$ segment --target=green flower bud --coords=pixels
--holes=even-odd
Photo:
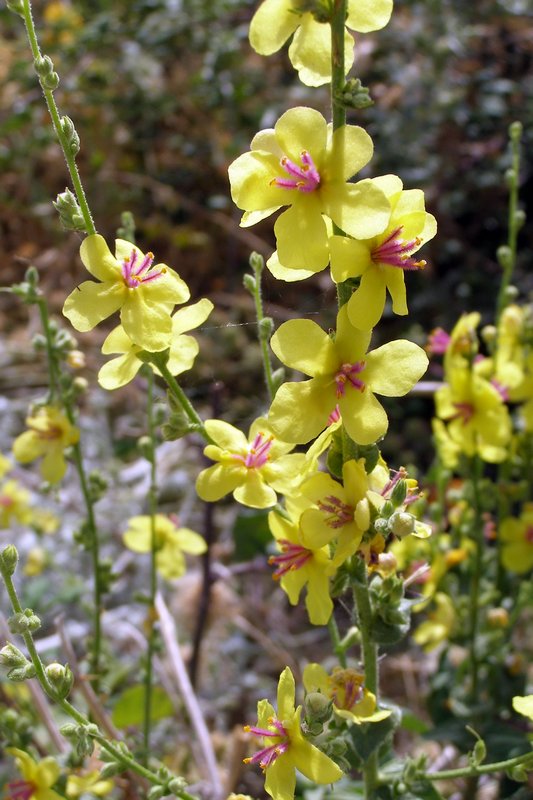
[[[254,294],[258,285],[254,276],[248,273],[246,273],[243,278],[243,283],[244,287],[250,294]]]
[[[40,627],[41,623],[39,618],[35,615],[31,609],[25,609],[23,612],[17,613],[8,619],[8,625],[11,632],[15,634],[22,634],[35,631]]]
[[[487,753],[486,745],[482,739],[478,739],[475,744],[471,756],[471,761],[476,767],[480,764],[485,760]]]
[[[514,141],[519,141],[522,135],[523,129],[523,124],[519,121],[515,121],[510,124],[508,131],[510,138]]]
[[[18,14],[22,17],[24,17],[24,8],[22,0],[6,0],[6,4],[8,9],[14,13]]]
[[[513,767],[507,771],[507,774],[512,781],[525,783],[528,779],[528,773],[526,769],[523,765],[520,764]]]
[[[36,673],[34,665],[30,662],[29,662],[23,666],[14,668],[7,673],[7,677],[12,681],[17,682],[22,682],[28,679],[35,677]]]
[[[168,793],[172,793],[177,794],[181,792],[186,788],[187,784],[185,780],[181,777],[173,777],[169,782],[167,786]]]
[[[145,460],[151,461],[153,456],[153,442],[151,438],[147,435],[143,435],[138,439],[137,445],[139,452]]]
[[[517,287],[513,285],[510,285],[506,287],[504,295],[507,300],[511,302],[517,299],[518,295],[519,295],[519,291]]]
[[[27,269],[25,273],[24,278],[31,288],[35,289],[38,285],[39,281],[39,275],[38,271],[35,266],[31,265]]]
[[[62,132],[65,137],[68,150],[72,155],[76,155],[79,151],[80,147],[80,139],[73,122],[68,116],[63,116],[60,121],[60,127]]]
[[[412,533],[415,528],[415,517],[410,513],[402,511],[396,511],[390,518],[388,522],[388,526],[391,532],[400,539]]]
[[[39,56],[34,62],[35,69],[42,85],[45,89],[54,90],[59,84],[59,75],[54,71],[52,59],[47,55],[43,56]]]
[[[249,263],[250,267],[256,272],[260,273],[263,271],[265,264],[263,256],[258,253],[254,251],[250,254]]]
[[[370,96],[368,88],[364,87],[359,78],[350,78],[346,83],[341,93],[340,98],[344,106],[352,108],[361,109],[371,106],[375,103]]]
[[[331,718],[332,710],[332,701],[323,694],[318,692],[311,692],[305,696],[304,707],[304,714],[307,723],[311,725],[318,723],[324,723]]]
[[[108,762],[100,771],[100,779],[105,780],[111,778],[124,771],[125,771],[126,767],[118,762]]]
[[[393,505],[397,508],[403,504],[407,495],[407,483],[403,478],[396,483],[394,487],[390,498]]]
[[[259,326],[259,332],[261,339],[269,339],[273,333],[274,327],[274,323],[271,317],[265,317],[260,321]]]
[[[516,171],[512,168],[508,168],[504,174],[504,178],[505,184],[507,188],[512,189],[516,184],[517,179],[517,175]]]
[[[0,571],[4,577],[11,577],[15,572],[18,561],[18,552],[15,546],[10,543],[0,554]]]
[[[526,212],[522,209],[518,209],[514,215],[514,219],[517,230],[520,230],[526,222]]]
[[[380,518],[375,519],[374,528],[376,533],[380,533],[386,536],[389,532],[389,528],[388,519]]]
[[[167,794],[166,787],[158,786],[153,786],[149,791],[147,796],[148,800],[158,800]]]
[[[65,725],[61,726],[59,730],[62,735],[69,740],[77,737],[78,733],[79,725],[72,723],[66,723]]]
[[[64,192],[60,193],[52,204],[59,214],[61,224],[65,229],[72,230],[86,231],[86,225],[80,207],[74,194],[70,189],[66,188]]]
[[[507,245],[503,245],[498,248],[496,253],[497,259],[501,267],[505,269],[510,267],[512,262],[512,253],[510,249]]]
[[[25,655],[16,647],[11,643],[8,642],[0,651],[0,665],[7,667],[20,667],[29,663]]]
[[[58,663],[52,663],[45,668],[45,673],[50,683],[61,699],[63,699],[67,697],[71,690],[74,682],[74,676],[68,665],[64,666]]]

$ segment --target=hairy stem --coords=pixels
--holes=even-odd
[[[81,181],[74,156],[70,150],[68,142],[61,126],[61,121],[57,105],[52,90],[46,87],[40,78],[41,86],[56,135],[62,150],[85,224],[87,234],[95,234],[96,230]],[[24,22],[32,54],[35,62],[42,57],[37,37],[32,15],[31,0],[23,0]]]

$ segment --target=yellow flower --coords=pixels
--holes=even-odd
[[[452,599],[446,594],[442,592],[437,592],[433,598],[436,604],[436,609],[428,614],[428,619],[421,623],[413,633],[413,638],[416,643],[423,647],[426,652],[431,650],[443,641],[447,640],[453,631],[456,620],[456,615]]]
[[[178,310],[172,317],[172,328],[169,343],[169,357],[166,366],[172,375],[177,375],[191,368],[199,351],[199,345],[193,337],[185,335],[185,331],[193,330],[205,321],[213,309],[213,304],[208,299],[203,299],[192,305]],[[117,326],[106,338],[102,347],[102,352],[106,355],[120,352],[120,356],[109,361],[99,370],[98,379],[101,386],[108,390],[116,389],[125,385],[133,379],[142,365],[142,361],[137,357],[143,348],[133,343],[122,326]],[[160,374],[159,370],[152,365],[156,374]]]
[[[32,512],[30,506],[30,493],[25,489],[15,480],[7,480],[0,488],[0,528],[7,528],[13,519],[21,523],[26,523],[30,521],[32,517]]]
[[[268,422],[260,417],[251,426],[248,439],[240,430],[221,420],[206,420],[205,425],[206,431],[215,444],[209,444],[204,451],[205,456],[218,463],[201,472],[196,483],[197,492],[201,499],[208,502],[214,502],[231,492],[238,503],[254,508],[267,508],[275,505],[277,498],[276,492],[287,493],[304,477],[307,465],[305,455],[289,453],[295,447],[275,437]]]
[[[332,236],[330,242],[332,279],[337,283],[360,276],[360,285],[348,300],[348,313],[350,321],[356,328],[367,330],[375,326],[383,313],[387,289],[392,297],[392,309],[396,314],[403,315],[408,314],[404,276],[405,270],[415,270],[423,268],[427,262],[413,259],[412,255],[424,244],[435,236],[437,228],[435,217],[425,212],[424,197],[422,190],[404,190],[401,180],[396,175],[386,175],[371,181],[387,195],[391,208],[391,216],[387,228],[377,236],[361,241],[343,236]]]
[[[76,775],[72,774],[68,776],[66,790],[66,794],[68,798],[77,798],[86,792],[97,797],[106,797],[112,790],[114,785],[112,780],[100,780],[98,770],[94,770],[82,775]]]
[[[283,364],[311,375],[311,380],[283,384],[276,394],[268,416],[273,429],[283,439],[305,444],[323,431],[337,406],[348,434],[359,445],[371,444],[386,433],[388,420],[384,409],[375,397],[374,392],[385,396],[396,397],[405,395],[425,372],[428,360],[423,350],[412,342],[401,340],[388,343],[369,353],[366,352],[372,333],[357,330],[349,323],[346,305],[339,310],[335,341],[315,323],[310,320],[291,320],[282,324],[272,338],[270,346]]]
[[[370,509],[366,494],[368,490],[368,479],[364,466],[364,459],[347,461],[343,466],[343,485],[323,472],[317,473],[308,479],[300,488],[302,494],[314,503],[315,507],[304,510],[300,520],[301,529],[304,535],[338,540],[332,566],[337,567],[357,551],[364,533],[370,526]]]
[[[452,441],[468,456],[478,454],[485,460],[491,463],[503,462],[507,455],[506,447],[512,434],[509,415],[500,393],[495,387],[467,367],[455,362],[448,372],[448,383],[437,391],[435,397],[437,416],[448,423],[447,432]],[[442,431],[438,432],[442,438]]]
[[[34,761],[26,752],[16,748],[6,748],[6,752],[15,758],[17,767],[22,776],[23,781],[13,781],[6,786],[9,792],[5,800],[61,800],[61,796],[51,788],[56,782],[60,775],[60,767],[52,757],[48,757],[38,762]]]
[[[4,477],[8,473],[11,471],[12,467],[11,461],[6,457],[0,453],[0,479]]]
[[[23,570],[23,574],[29,576],[36,576],[42,573],[48,561],[48,554],[42,547],[34,547],[29,550]]]
[[[335,667],[330,675],[319,663],[311,663],[305,666],[303,677],[303,682],[307,693],[316,692],[323,694],[332,701],[335,714],[349,722],[357,724],[380,721],[390,716],[390,710],[376,711],[376,696],[364,687],[364,675],[351,668]]]
[[[533,504],[526,503],[519,518],[509,517],[502,520],[499,530],[499,537],[501,541],[501,559],[504,566],[511,571],[520,574],[528,572],[533,566]]]
[[[160,514],[155,514],[155,534],[156,566],[161,575],[167,579],[178,578],[185,573],[186,566],[184,553],[196,555],[202,554],[206,549],[206,543],[200,535],[187,528],[180,528],[167,516]],[[128,528],[123,536],[124,543],[130,550],[140,553],[147,553],[151,551],[152,533],[152,524],[150,516],[139,516],[131,518],[128,522]]]
[[[390,204],[381,190],[369,179],[353,183],[346,182],[370,160],[373,150],[372,140],[362,128],[348,125],[333,131],[319,111],[306,107],[297,107],[285,112],[276,123],[275,128],[260,131],[252,140],[251,151],[238,157],[228,168],[233,200],[238,207],[246,211],[241,221],[241,226],[249,226],[269,216],[283,206],[290,206],[277,219],[274,226],[279,260],[285,268],[319,271],[329,264],[328,228],[325,217],[330,219],[344,231],[357,238],[369,238],[382,232],[389,222]]]
[[[298,523],[299,514],[291,514],[289,503],[288,510],[292,519],[287,519],[274,511],[269,513],[269,526],[282,555],[270,557],[269,562],[277,567],[273,577],[280,582],[281,587],[286,593],[292,605],[297,605],[302,588],[307,585],[306,606],[311,624],[326,626],[333,610],[333,604],[329,591],[329,577],[333,571],[328,544],[335,534],[332,530],[305,532]]]
[[[68,296],[62,311],[76,330],[85,332],[93,329],[98,323],[120,309],[121,323],[128,337],[141,348],[151,352],[161,351],[169,346],[172,329],[171,313],[175,305],[186,302],[190,295],[187,285],[174,271],[164,264],[153,265],[153,253],[144,254],[128,241],[116,239],[116,258],[112,255],[103,237],[98,234],[85,237],[80,249],[81,259],[86,268],[99,282],[85,281]]]
[[[79,439],[79,430],[71,424],[58,408],[51,406],[43,406],[25,420],[29,429],[16,438],[13,445],[13,452],[15,459],[21,463],[28,463],[38,458],[44,457],[40,469],[42,477],[51,483],[59,482],[66,472],[66,462],[64,456],[64,450],[70,446],[77,443]]]
[[[312,13],[301,9],[306,5],[298,0],[264,0],[252,19],[250,27],[250,42],[254,50],[262,55],[269,55],[279,50],[290,36],[294,34],[289,50],[289,57],[294,67],[298,70],[300,79],[305,85],[318,86],[331,81],[331,33],[329,23],[316,21]],[[346,27],[357,32],[370,32],[384,27],[390,19],[392,8],[392,0],[348,0],[347,9]],[[345,30],[345,75],[350,71],[354,59],[354,44],[352,36]]]
[[[265,699],[258,702],[258,726],[246,726],[245,730],[263,739],[265,747],[250,758],[245,759],[245,763],[259,764],[265,774],[265,791],[275,800],[293,800],[295,791],[297,770],[316,784],[322,785],[335,782],[341,778],[343,774],[340,768],[327,756],[303,737],[300,724],[301,706],[295,707],[295,682],[291,671],[287,666],[280,676],[277,695],[277,714],[271,704]]]
[[[528,695],[526,696],[517,696],[513,697],[512,702],[514,710],[533,721],[533,695]]]

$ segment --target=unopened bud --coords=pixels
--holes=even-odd
[[[17,613],[8,619],[8,625],[11,632],[15,634],[22,634],[36,631],[41,625],[40,619],[35,615],[31,609],[25,609],[23,612]]]
[[[246,290],[253,294],[255,293],[257,287],[257,283],[255,277],[247,272],[243,278],[243,284]]]
[[[397,568],[397,560],[392,552],[386,552],[379,554],[378,559],[377,570],[383,577],[387,577],[395,573]]]
[[[65,138],[67,147],[69,151],[73,156],[78,154],[80,147],[80,139],[73,122],[68,116],[63,116],[60,121],[61,130]]]
[[[512,140],[517,141],[521,138],[523,130],[523,124],[519,121],[515,121],[510,124],[508,131],[509,135]]]
[[[82,214],[81,209],[77,201],[76,197],[70,189],[66,188],[65,191],[59,194],[53,204],[54,208],[59,212],[60,221],[64,228],[72,230],[86,231],[86,225]]]
[[[66,359],[66,364],[73,369],[81,369],[85,367],[86,362],[85,355],[82,351],[78,350],[72,350],[67,353]]]
[[[0,571],[4,576],[9,577],[14,574],[18,561],[18,551],[14,545],[10,544],[0,553]]]
[[[401,511],[397,511],[391,516],[388,522],[389,530],[400,539],[412,533],[415,528],[415,517],[410,513]]]
[[[403,504],[407,495],[407,483],[405,479],[400,479],[394,487],[390,497],[391,501],[396,508]]]
[[[318,692],[311,692],[305,696],[304,707],[305,718],[307,722],[311,724],[316,723],[323,723],[330,719],[332,711],[332,701],[323,694]]]
[[[11,680],[15,682],[22,682],[32,678],[36,676],[36,671],[33,663],[29,662],[24,665],[20,667],[16,667],[12,669],[7,673],[7,677]]]
[[[514,215],[514,219],[517,230],[520,230],[526,222],[526,212],[522,209],[518,209]]]
[[[89,384],[86,378],[80,376],[76,376],[72,383],[72,387],[74,391],[76,396],[78,397],[86,393],[89,387]]]
[[[483,339],[487,345],[495,341],[497,334],[497,328],[493,325],[487,325],[483,327],[481,332]]]
[[[256,272],[262,273],[265,265],[264,258],[258,253],[254,251],[251,254],[249,260],[250,267]]]
[[[387,519],[380,517],[375,520],[374,524],[374,528],[376,532],[382,534],[386,536],[389,531],[389,523]]]
[[[74,676],[71,669],[68,665],[62,665],[58,663],[52,663],[45,668],[45,673],[50,683],[61,699],[66,698],[70,692],[74,681]]]
[[[269,339],[273,332],[274,328],[274,323],[271,317],[265,317],[260,321],[259,326],[259,331],[261,339]]]
[[[508,626],[509,622],[509,615],[506,609],[501,607],[489,609],[487,613],[487,619],[490,626],[496,628],[504,628]]]
[[[512,285],[507,286],[504,293],[505,299],[509,301],[513,301],[516,300],[519,294],[519,291],[517,287],[511,284]]]
[[[6,4],[8,9],[14,13],[16,13],[23,17],[24,15],[24,8],[22,0],[6,0]]]
[[[159,800],[167,794],[166,787],[160,786],[153,786],[149,791],[147,796],[148,800]]]
[[[113,777],[125,770],[125,766],[120,763],[116,762],[110,762],[105,764],[100,771],[100,779],[105,780]]]
[[[11,643],[7,643],[0,651],[0,665],[7,667],[19,667],[27,664],[28,662],[27,658],[20,650]]]
[[[496,255],[499,263],[502,268],[506,269],[510,267],[512,263],[512,253],[510,248],[506,245],[501,245],[497,250]]]
[[[59,76],[54,70],[54,66],[51,58],[47,55],[43,56],[39,56],[34,62],[35,69],[39,77],[42,86],[46,89],[52,90],[56,89],[59,84]]]

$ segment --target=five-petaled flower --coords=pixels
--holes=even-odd
[[[203,554],[206,549],[206,542],[200,535],[189,529],[178,527],[172,519],[162,514],[155,514],[153,521],[154,547],[156,554],[156,566],[161,575],[167,579],[180,578],[185,572],[186,566],[184,553],[195,555]],[[123,536],[124,543],[130,550],[140,553],[149,553],[152,548],[152,517],[145,515],[131,518],[128,522],[128,528]]]
[[[329,675],[319,663],[310,663],[304,668],[303,681],[307,693],[316,692],[323,694],[332,701],[335,714],[349,722],[357,724],[380,721],[391,715],[389,710],[376,711],[376,696],[364,686],[364,675],[352,668],[335,667]]]
[[[388,343],[369,353],[366,352],[372,333],[355,329],[348,320],[347,309],[344,304],[337,317],[337,332],[334,340],[315,323],[310,320],[290,320],[282,324],[271,340],[272,349],[281,362],[310,375],[312,380],[284,383],[275,396],[269,414],[269,420],[274,431],[282,438],[297,443],[306,443],[315,437],[327,426],[329,415],[338,407],[348,434],[357,443],[363,445],[372,443],[385,434],[388,426],[387,414],[373,393],[391,397],[404,396],[426,371],[428,359],[421,347],[405,339]]]
[[[529,572],[533,566],[533,504],[525,503],[520,518],[510,517],[503,519],[499,527],[498,536],[501,542],[501,559],[505,568],[515,573],[522,574]]]
[[[252,19],[250,27],[250,42],[255,51],[262,55],[269,55],[279,50],[290,36],[294,34],[289,50],[289,57],[294,67],[298,70],[300,79],[305,84],[311,86],[319,86],[331,80],[331,30],[326,18],[322,23],[318,21],[310,11],[306,11],[301,0],[264,0]],[[347,9],[346,28],[362,33],[382,29],[390,19],[393,4],[391,0],[348,0]],[[353,65],[354,55],[353,37],[345,30],[345,76]]]
[[[99,282],[85,281],[68,296],[64,304],[63,312],[76,330],[84,332],[91,330],[101,321],[120,309],[121,323],[128,337],[141,348],[156,353],[169,347],[172,328],[171,313],[175,305],[186,302],[190,295],[188,287],[175,271],[163,264],[153,265],[153,253],[144,254],[130,242],[120,239],[116,240],[116,256],[113,256],[101,234],[94,234],[85,238],[80,249],[81,260],[87,269]]]
[[[269,515],[269,526],[281,555],[270,556],[269,563],[277,567],[273,577],[280,582],[281,587],[286,593],[292,605],[297,605],[302,588],[307,585],[306,604],[310,622],[315,625],[327,625],[333,609],[333,603],[329,591],[329,579],[334,570],[331,563],[329,543],[336,533],[332,529],[306,533],[299,524],[300,510],[289,501],[287,507],[290,520],[273,511]]]
[[[334,131],[318,111],[305,107],[297,107],[285,112],[273,128],[260,131],[252,140],[251,151],[238,157],[228,168],[233,200],[238,207],[245,210],[240,226],[249,226],[265,218],[284,205],[290,207],[277,218],[274,228],[279,261],[286,268],[319,271],[329,264],[328,227],[324,218],[329,218],[345,232],[357,238],[370,238],[384,231],[389,221],[390,205],[384,193],[369,178],[352,184],[346,181],[366,165],[372,156],[373,145],[369,135],[360,127],[347,125]]]
[[[40,469],[42,477],[51,483],[59,482],[66,472],[66,463],[63,451],[70,446],[77,443],[79,439],[79,430],[71,424],[64,414],[55,406],[42,406],[26,419],[26,424],[29,429],[17,437],[13,444],[13,452],[15,459],[21,463],[27,463],[44,456]]]
[[[427,262],[412,257],[414,253],[436,234],[436,219],[425,211],[423,191],[415,189],[403,191],[402,181],[396,175],[386,175],[372,180],[386,195],[391,205],[391,218],[385,231],[372,238],[361,241],[343,236],[333,236],[330,240],[332,279],[338,283],[360,275],[360,285],[348,300],[348,314],[351,322],[355,327],[366,330],[374,327],[382,316],[387,289],[392,297],[392,309],[396,314],[403,315],[408,314],[404,271],[422,269]]]
[[[264,747],[250,758],[245,759],[245,763],[259,764],[265,774],[265,791],[275,800],[293,800],[296,786],[296,769],[316,784],[327,784],[335,782],[344,775],[336,763],[303,737],[300,724],[301,706],[295,707],[295,682],[291,671],[287,666],[280,676],[277,694],[277,713],[267,699],[258,702],[258,726],[246,726],[245,730],[263,739]]]
[[[202,299],[196,303],[178,310],[172,317],[172,328],[169,343],[169,354],[166,366],[171,375],[178,375],[191,368],[199,351],[199,346],[194,338],[184,334],[203,323],[212,311],[213,305],[208,299]],[[102,346],[102,351],[105,355],[109,354],[120,353],[118,357],[112,359],[101,368],[98,375],[98,381],[103,388],[111,390],[121,387],[130,382],[135,376],[143,363],[138,357],[143,348],[133,343],[122,326],[117,326],[107,337]],[[160,374],[158,368],[152,365],[156,374]]]
[[[198,477],[196,487],[198,494],[204,501],[213,502],[232,492],[236,501],[252,508],[267,508],[274,505],[277,499],[276,492],[287,493],[304,477],[307,464],[304,454],[289,454],[294,446],[275,437],[268,422],[260,417],[252,424],[248,439],[240,430],[221,420],[206,420],[205,425],[206,432],[214,443],[207,446],[204,451],[205,456],[218,463],[202,471]]]

